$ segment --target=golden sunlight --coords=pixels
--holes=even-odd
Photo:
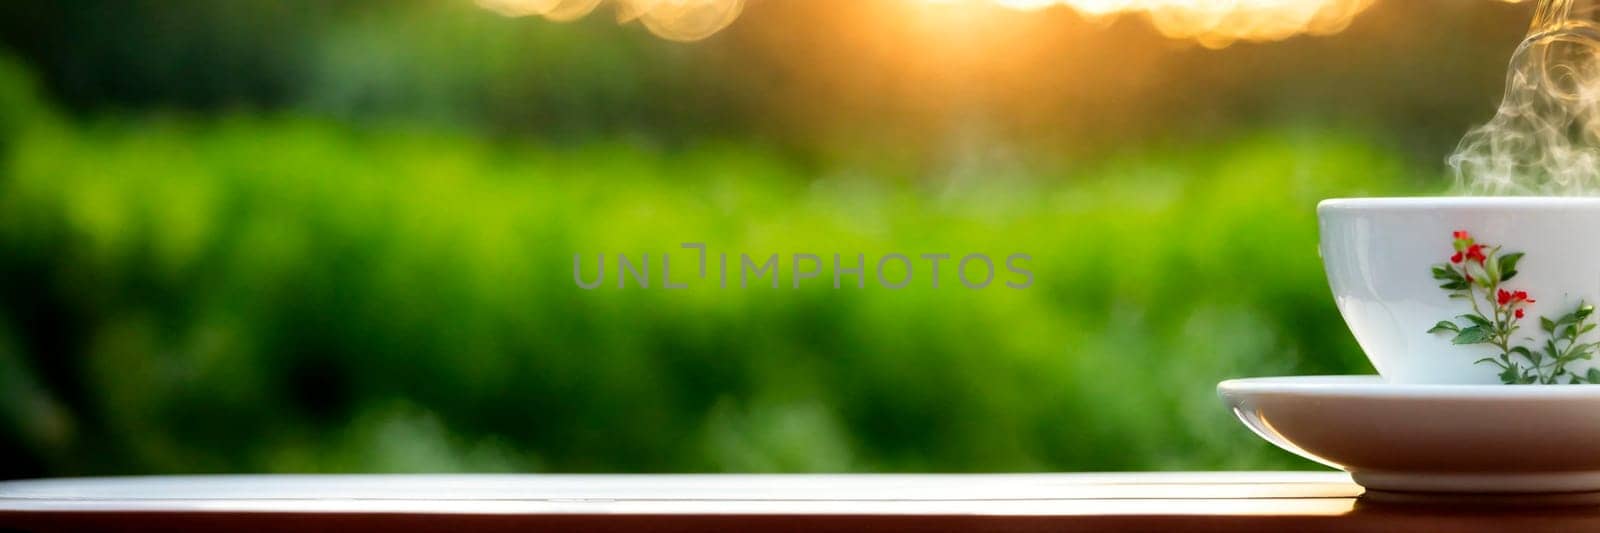
[[[1342,30],[1375,0],[905,0],[923,4],[989,4],[1015,10],[1039,10],[1051,8],[1070,8],[1086,17],[1100,18],[1122,14],[1145,15],[1162,34],[1176,39],[1191,39],[1209,47],[1222,47],[1239,40],[1254,41],[1280,40],[1299,34],[1326,35]],[[584,16],[606,1],[614,5],[618,22],[637,21],[655,35],[672,40],[693,41],[706,38],[731,24],[742,10],[745,0],[476,0],[480,6],[508,16],[538,16],[557,21],[571,20]]]
[[[1154,26],[1165,36],[1181,39],[1193,39],[1208,47],[1222,47],[1239,40],[1256,41],[1280,40],[1299,34],[1327,35],[1341,31],[1360,13],[1369,6],[1374,0],[987,0],[1002,6],[1017,9],[1032,10],[1058,6],[1068,7],[1087,17],[1096,18],[1125,13],[1145,14]]]
[[[618,23],[637,21],[652,33],[663,38],[680,41],[694,41],[706,38],[731,24],[742,10],[745,0],[610,0],[615,5]],[[553,21],[575,20],[594,10],[603,0],[477,0],[478,5],[506,16],[540,16]]]

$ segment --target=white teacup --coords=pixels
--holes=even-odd
[[[1576,322],[1561,323],[1562,317],[1583,317],[1582,325],[1600,323],[1600,317],[1578,312],[1581,303],[1600,305],[1600,198],[1478,197],[1417,198],[1330,199],[1318,204],[1321,238],[1320,251],[1339,310],[1371,362],[1388,382],[1408,384],[1488,384],[1505,382],[1507,361],[1526,372],[1536,356],[1543,365],[1536,372],[1556,373],[1546,342],[1555,336],[1557,357],[1576,354],[1568,347],[1600,341],[1600,327],[1569,339],[1564,335]],[[1584,382],[1596,361],[1576,359],[1561,366],[1568,371],[1554,378],[1557,383],[1569,383],[1574,373]],[[1514,261],[1514,275],[1491,288],[1494,271],[1516,252],[1526,254]],[[1546,331],[1542,316],[1556,323],[1553,334]],[[1471,238],[1456,241],[1458,230]],[[1454,277],[1472,276],[1471,284]],[[1473,313],[1483,321],[1460,316]]]

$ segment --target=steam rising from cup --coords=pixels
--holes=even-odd
[[[1519,46],[1510,61],[1503,100],[1492,120],[1468,132],[1448,160],[1455,173],[1457,192],[1465,194],[1493,195],[1600,196],[1600,27],[1589,20],[1597,13],[1589,0],[1543,0],[1529,35]]]

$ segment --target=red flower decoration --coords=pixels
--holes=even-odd
[[[1504,289],[1500,289],[1497,293],[1497,301],[1500,306],[1505,306],[1508,304],[1533,303],[1536,301],[1529,298],[1527,292],[1522,290],[1512,291],[1508,291]]]
[[[1482,264],[1486,259],[1485,255],[1482,252],[1482,245],[1477,244],[1473,244],[1468,246],[1465,252],[1467,258]]]
[[[1486,363],[1499,367],[1499,379],[1506,384],[1600,383],[1600,377],[1592,374],[1579,375],[1565,368],[1566,364],[1590,357],[1589,350],[1600,344],[1580,341],[1581,337],[1598,326],[1588,320],[1596,316],[1596,306],[1579,301],[1577,309],[1555,318],[1541,317],[1541,328],[1548,337],[1541,349],[1536,351],[1520,344],[1523,340],[1534,342],[1532,337],[1513,337],[1529,314],[1528,306],[1536,302],[1527,291],[1510,289],[1506,282],[1516,275],[1518,262],[1525,256],[1522,252],[1503,252],[1499,245],[1479,243],[1466,230],[1453,231],[1449,261],[1431,266],[1432,276],[1451,297],[1469,300],[1471,307],[1470,313],[1457,316],[1463,320],[1438,321],[1427,333],[1448,335],[1453,345],[1487,345],[1499,352],[1499,356],[1479,358],[1474,364]],[[1546,354],[1552,359],[1553,363],[1544,363]],[[1482,277],[1475,279],[1473,271]]]

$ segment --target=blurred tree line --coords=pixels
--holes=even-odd
[[[1207,136],[1212,132],[1292,120],[1370,128],[1421,161],[1434,165],[1468,126],[1493,114],[1509,54],[1525,30],[1532,5],[1441,0],[1379,2],[1341,34],[1211,50],[1161,37],[1136,16],[1086,21],[1065,8],[1021,13],[993,7],[920,5],[917,0],[818,1],[753,0],[735,25],[706,42],[686,44],[656,40],[638,27],[616,25],[604,8],[573,24],[499,17],[464,0],[309,0],[210,2],[199,0],[74,0],[63,2],[14,2],[0,8],[0,39],[37,69],[49,92],[73,110],[180,109],[203,113],[234,109],[292,109],[366,125],[401,120],[557,143],[624,136],[671,145],[708,136],[763,141],[813,163],[871,166],[894,162],[932,173],[951,164],[949,154],[974,143],[1016,146],[1038,158],[1099,156],[1126,145]]]

